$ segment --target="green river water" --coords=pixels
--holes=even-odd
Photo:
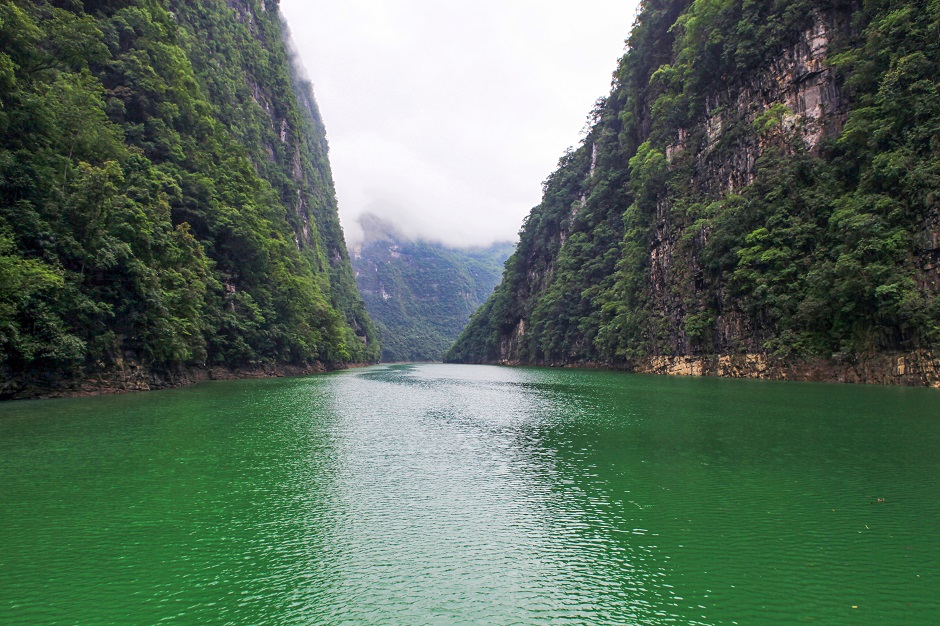
[[[97,398],[0,404],[0,624],[786,624],[940,624],[940,390],[640,376],[610,372],[445,365],[381,366],[307,378],[211,383],[185,389]]]

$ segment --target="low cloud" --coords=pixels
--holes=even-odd
[[[459,5],[428,0],[367,1],[281,0],[281,7],[314,88],[327,128],[342,223],[351,244],[363,238],[358,217],[369,212],[394,223],[404,235],[458,246],[484,245],[499,240],[514,240],[525,215],[540,199],[541,185],[567,147],[577,143],[587,115],[596,99],[609,91],[610,79],[634,18],[635,4],[602,0],[586,0],[579,3],[526,0],[489,0]]]

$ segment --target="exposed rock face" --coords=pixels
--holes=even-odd
[[[818,12],[813,15],[812,26],[801,33],[796,43],[782,50],[763,71],[747,77],[742,83],[722,88],[708,97],[701,124],[705,131],[701,143],[695,146],[686,145],[693,129],[680,129],[677,141],[666,149],[671,161],[686,150],[694,150],[695,172],[691,185],[715,196],[739,191],[753,182],[761,154],[776,138],[751,135],[729,138],[724,136],[728,129],[752,124],[781,105],[780,134],[798,135],[810,151],[816,150],[824,138],[836,135],[844,124],[848,111],[836,74],[827,62],[831,30],[848,27],[845,13]],[[666,318],[677,321],[669,329],[669,343],[677,354],[688,354],[694,350],[681,322],[686,318],[685,296],[671,289],[674,277],[672,264],[678,259],[690,266],[686,271],[701,275],[700,259],[677,250],[678,237],[685,233],[675,228],[672,201],[664,198],[658,201],[649,257],[649,281],[653,307]],[[750,351],[759,353],[764,338],[747,317],[737,310],[726,310],[716,315],[714,349],[724,352]],[[710,230],[704,226],[698,236],[701,248],[710,236]],[[724,150],[715,151],[724,142]]]
[[[686,376],[710,376],[820,382],[861,383],[895,385],[940,387],[940,360],[924,350],[916,353],[868,355],[860,358],[842,358],[789,361],[774,359],[763,354],[750,354],[703,356],[656,356],[641,360],[633,366],[634,372]]]
[[[816,150],[823,138],[837,134],[842,128],[848,111],[836,74],[828,64],[830,33],[833,29],[846,28],[844,14],[816,12],[813,17],[813,25],[803,32],[795,44],[783,50],[765,70],[749,77],[741,85],[731,85],[714,93],[707,99],[703,124],[706,131],[704,144],[698,147],[696,158],[701,169],[698,184],[712,187],[715,192],[729,192],[742,188],[753,181],[757,161],[766,143],[753,136],[737,143],[733,151],[711,158],[714,149],[723,138],[723,132],[741,121],[752,124],[776,105],[785,106],[781,130],[797,133],[810,150]],[[684,150],[683,137],[689,133],[681,131],[679,139],[668,151],[672,156]]]
[[[940,267],[940,209],[929,187],[894,183],[902,173],[881,167],[890,162],[931,172],[936,149],[922,143],[901,148],[897,136],[873,138],[872,129],[893,113],[873,106],[909,92],[887,68],[920,62],[923,33],[932,32],[935,22],[904,26],[894,31],[904,55],[891,62],[883,42],[889,9],[864,6],[845,0],[783,4],[768,2],[693,3],[683,0],[645,1],[614,79],[612,93],[592,112],[593,126],[579,149],[568,152],[545,183],[543,201],[525,221],[516,255],[508,262],[505,280],[448,354],[455,362],[602,366],[654,373],[928,385],[940,383],[935,355]],[[936,62],[908,72],[925,93],[936,89]],[[868,66],[862,79],[851,73],[869,61],[867,47],[878,49],[881,77]],[[907,242],[903,253],[886,252],[891,236]],[[903,128],[913,116],[900,115],[884,128]],[[928,133],[934,121],[904,132]],[[923,119],[936,113],[924,99]],[[911,304],[891,309],[890,297]]]
[[[520,357],[520,351],[525,335],[525,319],[520,319],[515,327],[508,336],[503,336],[500,341],[500,348],[501,362],[506,363],[517,364],[521,362]]]

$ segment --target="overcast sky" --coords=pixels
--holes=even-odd
[[[350,244],[362,237],[357,217],[367,211],[396,223],[405,234],[459,246],[480,245],[499,240],[515,240],[523,219],[540,200],[542,181],[552,172],[566,147],[578,145],[586,118],[598,98],[608,94],[612,75],[634,19],[637,0],[477,0],[471,3],[432,0],[281,0],[281,7],[313,86],[327,128],[342,223]]]

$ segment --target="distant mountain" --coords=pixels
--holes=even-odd
[[[467,323],[471,315],[489,296],[500,280],[504,262],[514,250],[514,244],[507,242],[497,243],[485,248],[458,249],[431,242],[410,240],[374,216],[366,216],[362,221],[366,236],[365,243],[351,255],[357,282],[368,312],[379,330],[382,348],[381,360],[385,362],[420,361],[439,361]]]

